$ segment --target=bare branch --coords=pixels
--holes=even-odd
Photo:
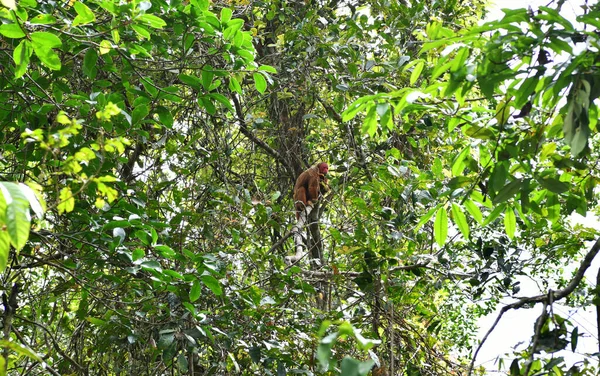
[[[484,343],[495,328],[499,322],[504,313],[512,309],[518,309],[524,306],[539,303],[550,304],[553,302],[561,300],[571,294],[580,283],[593,260],[600,250],[600,238],[598,238],[590,250],[583,259],[578,269],[576,274],[565,288],[555,291],[550,291],[546,294],[522,298],[510,304],[503,307],[500,311],[495,321],[479,344],[474,354],[469,367],[468,375],[471,376],[477,356]]]

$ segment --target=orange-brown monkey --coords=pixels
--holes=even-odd
[[[306,206],[312,206],[319,198],[319,193],[322,182],[324,183],[325,188],[327,184],[327,180],[325,176],[328,172],[328,163],[322,162],[315,165],[300,174],[295,183],[293,197],[295,203],[297,220],[299,219],[300,213],[304,210]]]

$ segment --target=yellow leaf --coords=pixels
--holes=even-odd
[[[11,10],[15,10],[16,8],[16,4],[15,0],[0,0],[0,3],[5,7]]]
[[[112,46],[109,40],[104,40],[100,42],[100,46],[99,50],[100,54],[101,55],[105,54],[111,51]]]

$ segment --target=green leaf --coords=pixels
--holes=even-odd
[[[585,149],[588,143],[589,132],[586,132],[580,125],[575,131],[571,142],[570,143],[571,149],[571,153],[575,156],[579,156]]]
[[[202,75],[202,86],[203,86],[205,90],[209,90],[210,87],[214,76],[213,67],[209,65],[206,65],[202,70],[201,77]]]
[[[210,275],[203,275],[201,278],[202,282],[216,295],[218,296],[222,295],[222,289],[217,279]]]
[[[237,54],[241,57],[247,62],[251,62],[254,61],[254,56],[250,51],[243,49],[238,49]]]
[[[160,121],[166,128],[170,129],[172,128],[174,123],[174,119],[169,109],[163,106],[158,106],[156,109],[156,114],[157,112]]]
[[[19,252],[26,243],[29,236],[31,219],[29,212],[29,201],[17,183],[5,182],[0,182],[0,192],[2,193],[6,207],[5,214],[5,222],[4,224],[7,228],[11,245]]]
[[[229,89],[238,93],[238,94],[242,94],[242,90],[241,86],[239,82],[235,77],[231,76],[229,79]]]
[[[510,117],[510,115],[511,107],[508,102],[502,101],[500,102],[499,102],[496,108],[496,116],[495,116],[498,125],[505,125]]]
[[[25,356],[37,362],[43,362],[41,356],[36,353],[31,349],[25,346],[20,344],[13,340],[0,340],[0,347],[9,349],[15,352],[20,355]]]
[[[84,74],[88,76],[89,78],[94,79],[98,71],[96,66],[98,59],[98,55],[95,48],[89,48],[84,57],[83,66],[83,70]]]
[[[520,359],[516,358],[511,362],[510,369],[510,376],[520,376],[521,374],[519,364],[519,360]]]
[[[235,112],[232,105],[231,104],[229,99],[223,95],[218,93],[211,93],[207,95],[211,98],[214,99],[222,104],[233,113]]]
[[[132,124],[136,124],[140,123],[147,117],[149,113],[149,109],[147,105],[143,104],[142,104],[138,106],[132,111]]]
[[[33,53],[33,49],[31,43],[27,40],[22,40],[13,52],[13,58],[15,62],[16,66],[15,71],[15,79],[23,76],[27,70],[28,65],[30,61],[30,58]]]
[[[507,209],[505,213],[504,220],[505,229],[507,236],[511,239],[513,239],[515,235],[516,227],[516,217],[514,211],[512,207],[507,207]]]
[[[145,256],[145,251],[139,247],[132,252],[132,261],[134,261],[134,262],[141,259]]]
[[[558,179],[549,177],[550,178],[538,178],[537,180],[543,188],[544,188],[552,192],[559,194],[563,193],[569,190],[569,185],[564,182],[559,181]]]
[[[452,217],[454,222],[458,227],[462,234],[465,239],[469,239],[470,235],[470,231],[468,222],[465,215],[459,206],[455,202],[452,205]]]
[[[3,196],[0,194],[0,273],[4,271],[8,263],[9,254],[10,250],[10,238],[7,227],[3,225],[6,224],[6,203]]]
[[[275,74],[277,73],[277,71],[274,67],[267,65],[262,65],[257,69],[260,71],[264,71]]]
[[[438,208],[438,206],[437,206],[433,208],[432,208],[423,216],[421,218],[417,224],[414,229],[415,232],[427,222],[431,218]]]
[[[468,212],[471,214],[472,218],[476,220],[479,224],[483,224],[483,216],[479,208],[472,200],[469,199],[464,202],[464,205]]]
[[[35,32],[30,35],[34,52],[41,62],[49,68],[55,70],[60,70],[61,66],[61,62],[57,54],[51,49],[62,46],[61,40],[54,34],[47,32]]]
[[[435,222],[434,227],[434,236],[437,243],[441,248],[445,244],[447,236],[448,228],[448,224],[447,213],[446,208],[442,206],[438,210],[436,214]]]
[[[361,111],[365,108],[367,104],[366,103],[362,103],[358,105],[355,105],[354,103],[348,107],[342,114],[342,121],[346,122],[352,119]]]
[[[104,326],[108,323],[107,322],[101,319],[96,318],[92,317],[86,317],[87,321],[96,326]]]
[[[496,138],[496,135],[493,129],[478,126],[476,125],[470,125],[470,126],[462,128],[465,135],[474,138],[485,140]]]
[[[162,272],[162,268],[160,264],[156,261],[152,260],[148,261],[145,261],[140,264],[140,266],[144,269],[150,270],[154,270],[160,272]]]
[[[574,29],[573,25],[567,19],[560,15],[560,13],[555,9],[545,6],[541,6],[538,8],[546,13],[539,13],[534,17],[537,19],[542,19],[558,23],[562,26],[568,31],[573,31]]]
[[[493,209],[492,211],[486,218],[482,225],[482,226],[486,226],[493,221],[505,210],[507,204],[503,203],[502,204]]]
[[[317,351],[317,358],[321,367],[321,369],[325,371],[329,369],[330,360],[332,354],[331,349],[336,340],[338,336],[338,332],[334,332],[323,338],[319,344]]]
[[[199,8],[199,10],[205,11],[209,9],[210,0],[191,0],[191,4],[194,6]]]
[[[95,21],[97,19],[91,9],[81,2],[76,1],[73,6],[78,15],[74,18],[72,26],[75,27],[81,25],[87,24]]]
[[[253,76],[256,88],[261,94],[264,93],[267,87],[267,83],[265,78],[262,74],[258,73],[254,73]]]
[[[414,85],[420,76],[422,71],[424,67],[424,61],[420,60],[415,66],[411,74],[410,79],[410,86]]]
[[[506,201],[511,198],[520,190],[522,181],[521,179],[516,179],[511,182],[507,184],[502,188],[500,190],[493,200],[493,204],[496,205]]]
[[[535,76],[532,76],[525,79],[516,92],[515,97],[514,103],[514,107],[518,109],[522,108],[529,99],[529,97],[534,90],[536,86],[539,81],[539,77]]]
[[[216,111],[216,107],[209,96],[202,96],[198,98],[199,104],[201,104],[206,110],[210,115],[215,115],[217,110]]]
[[[371,137],[373,137],[378,129],[377,114],[375,105],[371,104],[362,125],[361,131],[363,134],[367,134]]]
[[[60,192],[59,197],[59,202],[57,207],[59,212],[59,215],[63,213],[67,213],[73,210],[75,202],[73,195],[71,191],[68,187],[64,187]]]
[[[225,7],[221,9],[221,11],[220,16],[222,25],[223,24],[225,24],[231,20],[232,14],[232,10],[228,8]]]
[[[0,34],[8,38],[13,38],[13,39],[26,37],[25,36],[25,34],[19,24],[18,24],[12,23],[14,24],[4,24],[0,25]]]
[[[200,91],[202,85],[202,81],[199,77],[184,74],[180,74],[178,77],[181,82],[190,86],[199,91]]]
[[[466,166],[464,162],[466,158],[470,153],[471,149],[470,146],[467,146],[458,154],[454,161],[452,165],[452,175],[455,176],[461,176]]]
[[[162,29],[165,25],[166,27],[166,22],[162,19],[152,14],[141,14],[137,19],[156,29]]]
[[[192,287],[190,291],[189,296],[190,302],[194,302],[199,299],[199,298],[201,295],[201,286],[199,281],[198,280],[194,280]]]
[[[131,27],[141,39],[145,39],[149,40],[151,38],[151,34],[149,30],[144,26],[140,25],[132,24]]]
[[[238,21],[242,21],[242,22],[230,22],[229,26],[223,31],[223,38],[228,41],[232,39],[236,40],[238,41],[233,43],[239,47],[243,44],[243,34],[239,32],[239,31],[243,25],[243,21],[241,20]],[[240,42],[239,37],[242,37],[241,41]]]
[[[52,24],[56,23],[56,18],[53,16],[49,14],[39,14],[28,21],[32,24]]]
[[[572,330],[571,337],[571,348],[572,352],[575,352],[577,346],[579,334],[578,336],[578,327],[576,327]]]
[[[370,371],[375,363],[372,359],[365,362],[361,362],[355,359],[345,356],[341,363],[341,376],[366,376]]]
[[[39,219],[43,218],[46,205],[41,194],[37,195],[36,196],[36,192],[29,186],[22,183],[18,184],[21,191],[27,200],[30,208]]]
[[[163,270],[163,275],[167,275],[173,278],[183,280],[184,278],[181,274],[173,270],[172,270],[166,269],[168,270]]]

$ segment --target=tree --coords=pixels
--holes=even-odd
[[[504,19],[477,27],[484,10],[484,2],[371,1],[358,5],[341,2],[245,2],[77,1],[64,4],[1,0],[0,109],[1,180],[28,184],[2,183],[0,250],[3,291],[3,369],[16,374],[290,374],[465,374],[475,357],[475,319],[492,311],[503,298],[515,297],[512,309],[539,302],[545,305],[530,347],[512,362],[511,373],[563,372],[565,363],[538,354],[577,345],[578,328],[550,310],[555,299],[568,299],[572,305],[590,304],[595,292],[585,292],[581,277],[598,250],[585,242],[598,237],[594,230],[571,226],[566,216],[574,211],[584,215],[595,208],[595,86],[597,9],[587,9],[576,27],[559,15],[560,5],[531,14],[526,10],[507,11]],[[297,174],[318,159],[330,162],[332,194],[322,201],[310,229],[321,263],[285,265],[284,257],[295,252],[289,232],[295,222],[291,191]],[[540,295],[518,299],[519,278],[526,273],[548,287]],[[574,278],[563,275],[562,266],[579,260],[589,248]],[[573,45],[585,40],[587,49],[575,55]],[[594,372],[587,363],[570,372]],[[550,51],[565,61],[551,64]],[[29,206],[37,215],[30,229]]]

